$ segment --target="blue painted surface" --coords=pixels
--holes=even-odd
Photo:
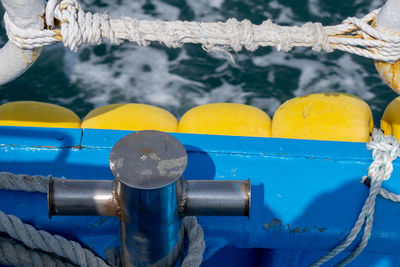
[[[368,194],[368,189],[359,181],[366,173],[371,160],[371,154],[362,143],[354,143],[261,138],[173,134],[185,145],[189,156],[188,167],[184,175],[185,179],[251,179],[252,189],[252,200],[249,218],[235,217],[198,217],[204,229],[207,247],[204,266],[307,266],[343,240],[353,225]],[[61,176],[71,179],[114,179],[108,168],[108,157],[112,146],[130,131],[102,130],[84,130],[82,136],[77,135],[79,130],[65,129],[10,127],[0,127],[0,170],[21,173]],[[40,194],[0,191],[0,208],[7,213],[16,215],[40,228],[80,241],[103,256],[110,249],[119,244],[117,219],[109,217],[56,217],[48,220],[46,196]],[[378,197],[373,232],[367,250],[349,266],[400,266],[400,206]],[[383,187],[395,192],[400,192],[399,164],[396,160],[392,177]],[[54,133],[62,133],[66,142],[60,142]],[[343,253],[339,259],[348,254]]]
[[[38,147],[42,146],[51,147],[72,147],[80,145],[82,134],[83,129],[63,128],[50,128],[28,127],[0,126],[0,146],[5,145],[9,146],[13,145],[20,146],[33,146]]]

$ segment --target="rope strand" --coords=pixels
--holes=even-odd
[[[145,46],[154,41],[175,49],[187,43],[201,44],[204,50],[222,52],[227,54],[231,51],[238,52],[244,48],[250,51],[266,46],[274,46],[280,51],[286,52],[297,46],[311,47],[315,51],[333,52],[335,49],[344,51],[373,59],[393,62],[400,59],[400,36],[388,30],[380,31],[371,25],[380,9],[373,11],[362,18],[348,18],[338,25],[325,27],[320,23],[307,23],[301,26],[280,26],[269,20],[264,21],[261,25],[254,25],[248,20],[239,21],[231,17],[226,22],[206,23],[179,21],[160,21],[138,20],[127,17],[119,19],[112,19],[106,14],[84,12],[77,0],[49,0],[46,7],[45,19],[48,29],[34,31],[22,29],[13,24],[6,12],[4,19],[9,39],[20,48],[32,49],[63,41],[65,46],[76,52],[83,44],[96,45],[101,44],[106,38],[112,45],[119,45],[124,39],[136,43],[140,46]],[[54,29],[55,20],[61,23],[60,28]]]
[[[381,188],[382,182],[390,178],[393,170],[393,166],[392,162],[399,156],[399,141],[390,135],[385,136],[381,130],[374,129],[371,140],[367,145],[367,149],[373,151],[373,161],[369,168],[368,175],[371,179],[369,196],[366,200],[364,205],[355,224],[346,238],[336,247],[327,254],[311,265],[311,267],[316,267],[325,263],[337,255],[349,246],[355,239],[365,223],[363,235],[360,242],[350,255],[340,262],[337,266],[344,266],[353,261],[356,257],[360,255],[367,245],[370,238],[373,224],[375,207],[375,201],[378,193],[387,198],[391,198],[396,200],[400,198],[394,194],[388,192]],[[363,177],[362,182],[364,182],[366,178]]]

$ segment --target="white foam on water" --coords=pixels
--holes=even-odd
[[[281,103],[281,101],[277,99],[272,97],[270,98],[262,98],[254,97],[256,98],[252,98],[250,102],[250,105],[257,107],[264,110],[265,111],[272,117],[276,110],[277,110]]]
[[[337,59],[328,61],[325,54],[318,55],[318,59],[298,58],[291,55],[289,56],[283,53],[273,52],[266,56],[255,57],[252,59],[254,64],[258,66],[276,65],[289,67],[301,70],[297,89],[293,92],[295,96],[299,96],[319,92],[343,91],[358,95],[366,100],[372,99],[375,95],[368,91],[368,86],[365,81],[365,80],[370,74],[359,64],[352,60],[352,56],[348,54],[344,54]],[[306,49],[301,49],[304,54]]]
[[[154,7],[154,10],[151,10],[151,14],[143,12],[143,8],[148,2],[144,0],[124,0],[118,1],[110,0],[102,1],[103,5],[97,5],[95,0],[82,0],[80,1],[85,11],[108,13],[112,18],[129,17],[133,17],[139,19],[155,19],[156,14],[156,19],[169,20],[176,20],[180,12],[178,8],[168,4],[161,1],[151,1],[151,3]]]
[[[97,106],[104,105],[117,100],[121,102],[138,102],[156,105],[175,110],[182,106],[189,108],[194,106],[211,102],[230,102],[245,103],[248,93],[244,93],[239,86],[232,86],[225,82],[219,87],[207,91],[203,90],[203,84],[195,81],[185,79],[169,72],[170,66],[181,60],[190,58],[183,48],[178,58],[173,61],[169,61],[166,51],[152,47],[138,47],[132,44],[124,44],[119,48],[111,51],[107,45],[106,55],[98,56],[93,52],[93,48],[85,48],[90,50],[90,58],[83,59],[68,51],[64,56],[65,72],[72,83],[80,88],[88,97],[84,100]],[[95,12],[103,12],[107,10],[111,16],[129,16],[141,18],[142,7],[145,1],[124,1],[120,4],[106,0],[107,6],[103,7],[89,7]],[[153,1],[157,16],[145,15],[145,19],[177,19],[179,10],[174,7],[159,1]],[[222,0],[192,2],[190,5],[197,11],[199,17],[204,10],[213,10],[216,15],[219,7],[223,4]],[[57,99],[61,102],[69,103],[72,99]],[[111,57],[112,61],[106,61],[107,57]],[[86,1],[87,5],[91,1]],[[205,18],[213,17],[209,15]]]
[[[355,16],[358,17],[363,17],[367,13],[379,8],[382,7],[387,0],[370,0],[369,4],[364,8],[363,8],[356,12]],[[361,6],[366,5],[366,1],[364,0],[355,0],[354,3],[354,5],[359,5]]]
[[[199,91],[201,92],[190,92],[185,94],[188,99],[192,99],[194,105],[201,105],[209,103],[228,102],[239,103],[243,104],[246,103],[246,97],[247,97],[253,94],[248,92],[243,92],[240,86],[235,86],[225,83],[224,84],[214,89],[209,92]]]
[[[89,91],[92,96],[87,100],[97,106],[107,104],[114,97],[118,97],[123,101],[133,101],[163,106],[179,107],[181,103],[179,101],[179,89],[182,85],[195,84],[195,82],[186,80],[179,76],[169,73],[169,68],[168,56],[164,51],[150,47],[136,47],[127,43],[124,50],[120,49],[113,52],[113,59],[112,63],[105,63],[105,56],[97,56],[92,53],[89,60],[85,61],[80,61],[77,56],[69,52],[65,56],[68,67],[67,72],[70,78],[71,82],[75,83],[83,90]]]
[[[279,16],[277,17],[271,17],[270,13],[267,11],[263,14],[267,17],[272,19],[276,23],[289,24],[293,23],[294,17],[295,17],[293,11],[291,7],[280,4],[277,0],[273,0],[273,1],[268,2],[268,6],[267,10],[269,9],[278,9],[279,11]]]
[[[224,2],[224,0],[197,0],[195,1],[187,1],[187,3],[191,8],[195,14],[196,19],[199,20],[203,21],[212,22],[218,21],[223,19],[220,10],[221,7]]]
[[[308,9],[310,13],[314,16],[322,18],[330,17],[333,15],[328,12],[322,10],[320,5],[320,1],[318,0],[308,0]]]
[[[124,43],[121,48],[110,50],[108,44],[106,55],[102,56],[96,56],[92,48],[87,48],[90,52],[90,59],[83,59],[68,51],[64,58],[66,74],[74,85],[78,86],[86,98],[85,100],[97,106],[115,102],[137,102],[157,105],[171,110],[188,109],[194,106],[214,102],[231,102],[251,104],[264,110],[271,115],[283,100],[275,97],[259,97],[257,92],[243,91],[243,84],[232,85],[223,78],[223,73],[230,73],[231,63],[226,63],[215,69],[215,74],[222,84],[215,88],[206,88],[202,81],[190,80],[170,72],[171,67],[184,59],[189,61],[193,56],[187,54],[185,46],[181,51],[177,59],[169,60],[166,52],[162,49],[151,47],[139,48],[135,45]],[[242,54],[235,55],[236,63],[235,67],[244,70],[241,64],[249,60],[257,67],[270,67],[264,72],[269,82],[274,82],[276,73],[273,66],[283,66],[299,70],[297,89],[290,93],[296,96],[317,92],[342,91],[355,94],[366,100],[375,97],[365,80],[371,74],[349,54],[339,54],[337,58],[329,57],[324,53],[317,54],[307,49],[296,49],[288,53],[279,53],[274,49],[268,54],[261,56]],[[153,9],[143,8],[150,2],[145,0],[123,1],[103,0],[107,5],[102,7],[91,5],[95,0],[85,0],[85,8],[97,12],[106,12],[113,17],[129,16],[141,19],[149,19],[174,20],[179,18],[180,10],[176,7],[159,0],[151,1]],[[217,21],[223,19],[220,9],[226,4],[224,0],[191,0],[186,3],[193,11],[197,20],[204,21]],[[271,0],[266,5],[264,14],[276,22],[291,25],[298,25],[303,23],[290,5],[284,5],[277,0]],[[339,14],[329,14],[324,11],[317,0],[308,0],[308,8],[313,16],[325,18]],[[382,4],[383,0],[377,0],[367,4],[371,10]],[[58,100],[67,103],[72,102],[73,98]],[[272,10],[277,15],[271,18]],[[210,57],[218,57],[211,54]],[[204,75],[204,79],[210,78]]]

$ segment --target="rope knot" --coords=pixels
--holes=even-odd
[[[365,202],[359,215],[358,218],[350,232],[344,240],[327,254],[311,265],[312,267],[316,267],[321,265],[337,255],[349,246],[354,241],[365,223],[364,232],[361,241],[353,251],[345,258],[339,262],[336,266],[345,266],[359,255],[360,255],[367,245],[370,238],[373,225],[376,197],[379,194],[386,198],[390,199],[396,202],[400,202],[400,196],[389,192],[382,188],[382,182],[389,179],[393,170],[393,166],[392,162],[396,159],[399,153],[399,142],[394,137],[389,135],[385,136],[381,130],[375,129],[374,128],[370,142],[366,145],[368,150],[373,150],[373,161],[369,168],[368,173],[369,178],[365,176],[362,179],[362,183],[365,183],[370,189],[368,197]]]
[[[229,29],[230,45],[235,52],[237,52],[241,50],[242,48],[241,40],[239,31],[240,23],[235,18],[231,18],[226,21]]]
[[[397,139],[390,135],[385,136],[381,130],[374,129],[373,134],[371,140],[367,145],[367,149],[374,151],[372,155],[374,160],[369,169],[369,176],[373,179],[379,177],[383,180],[388,180],[390,177],[393,170],[393,166],[392,162],[399,156],[399,143]]]
[[[312,45],[312,50],[316,52],[320,52],[322,50],[328,53],[332,52],[334,51],[329,42],[328,37],[329,37],[324,27],[321,23],[313,23],[309,22],[311,23],[306,23],[303,27],[307,28],[311,30],[312,39],[313,47]]]
[[[271,34],[272,31],[273,44],[277,49],[279,51],[287,52],[291,50],[292,48],[292,44],[291,44],[289,39],[285,37],[281,30],[280,26],[279,26],[275,24],[270,20],[266,20],[259,26],[263,28],[263,32]]]
[[[248,50],[253,52],[254,51],[258,48],[258,46],[254,41],[254,32],[253,25],[249,20],[245,19],[246,20],[241,21],[239,27],[239,34],[241,37],[241,42],[245,47]]]
[[[116,36],[110,25],[110,17],[106,14],[93,14],[89,12],[85,13],[79,4],[76,0],[64,0],[60,2],[56,0],[49,0],[49,1],[46,7],[46,22],[50,28],[54,28],[54,19],[61,21],[61,30],[60,34],[65,46],[70,48],[72,51],[76,52],[81,45],[86,44],[96,45],[101,44],[104,38],[109,39],[112,44],[119,44],[120,40]]]
[[[176,21],[165,21],[137,20],[129,18],[111,19],[107,14],[87,13],[83,11],[77,0],[49,0],[46,6],[45,19],[47,28],[34,30],[28,29],[22,29],[12,23],[6,12],[4,19],[9,40],[19,47],[25,49],[35,49],[61,41],[74,52],[83,44],[99,45],[105,39],[109,39],[112,44],[119,44],[123,40],[128,40],[144,46],[152,42],[162,42],[168,47],[176,48],[186,43],[200,43],[205,50],[224,54],[232,60],[229,50],[237,52],[244,47],[252,52],[261,46],[276,46],[278,51],[288,52],[294,47],[303,46],[310,47],[317,52],[321,51],[332,52],[336,49],[381,61],[394,62],[400,59],[400,35],[387,30],[376,28],[371,24],[379,10],[374,11],[361,18],[347,18],[342,24],[325,27],[320,23],[307,23],[302,26],[279,26],[266,19],[261,25],[253,25],[248,19],[239,22],[235,19],[230,19],[225,22],[209,23],[203,23]],[[54,29],[55,19],[61,23],[61,29]]]

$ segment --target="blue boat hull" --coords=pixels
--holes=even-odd
[[[199,217],[199,221],[205,232],[206,249],[204,266],[307,266],[341,242],[349,232],[355,221],[368,194],[368,188],[360,183],[361,177],[366,174],[372,158],[364,143],[356,143],[243,137],[179,134],[172,134],[186,146],[189,158],[187,170],[184,174],[185,179],[243,180],[250,179],[252,195],[250,217]],[[113,130],[37,128],[29,127],[0,127],[0,170],[15,173],[49,175],[71,179],[114,179],[107,164],[111,148],[118,140],[130,132]],[[42,194],[5,191],[0,191],[0,209],[6,213],[15,215],[39,228],[80,242],[103,257],[118,249],[118,223],[115,217],[93,217],[67,216],[48,218],[46,196]],[[372,236],[366,249],[350,266],[400,266],[400,206],[378,196]],[[392,178],[383,185],[389,191],[400,192],[399,162],[395,162]],[[331,266],[348,254],[348,250],[326,265]]]

